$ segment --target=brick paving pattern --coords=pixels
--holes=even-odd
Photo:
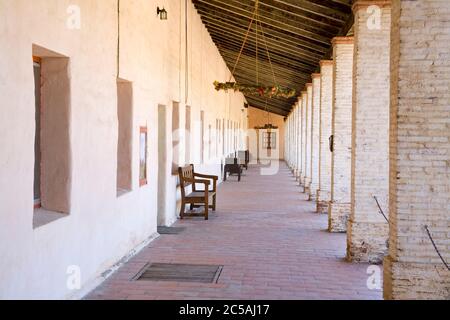
[[[252,166],[239,184],[234,176],[219,187],[217,212],[213,213],[209,221],[204,221],[201,217],[178,221],[175,227],[187,227],[180,235],[162,235],[120,269],[100,286],[88,295],[87,299],[179,300],[184,299],[318,299],[382,299],[381,290],[369,290],[366,285],[368,264],[352,264],[345,261],[346,234],[331,234],[327,232],[327,215],[314,213],[315,203],[306,200],[307,196],[301,193],[293,176],[285,164],[281,162],[279,173],[273,176],[260,175],[260,167]],[[188,283],[155,281],[133,281],[129,280],[148,262],[161,263],[206,264],[224,265],[223,270],[217,284]]]

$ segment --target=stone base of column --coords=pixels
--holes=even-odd
[[[310,190],[311,183],[311,179],[309,177],[305,177],[304,180],[304,191],[308,196],[309,199],[309,195],[311,191],[310,192],[311,188]]]
[[[305,188],[305,193],[308,194],[309,194],[311,189],[310,190],[311,184],[311,178],[307,177],[303,177],[303,185]]]
[[[342,233],[347,231],[347,227],[348,221],[350,215],[351,207],[351,203],[341,203],[329,201],[328,220],[329,222],[328,227],[328,231],[334,233]]]
[[[318,191],[315,187],[311,186],[309,192],[309,199],[307,200],[312,201],[317,201],[317,191]]]
[[[385,222],[360,221],[356,222],[349,218],[347,234],[347,260],[353,262],[360,262],[376,264],[381,264],[387,253],[388,246],[389,224]]]
[[[317,190],[317,195],[316,197],[317,205],[316,209],[317,213],[326,214],[328,214],[328,204],[330,200],[329,198],[330,198],[329,192],[325,192],[321,190]]]
[[[384,298],[388,300],[421,300],[425,299],[434,300],[450,300],[450,274],[446,268],[442,263],[438,264],[431,264],[403,262],[396,262],[389,256],[384,259]]]

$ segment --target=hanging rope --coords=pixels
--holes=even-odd
[[[255,10],[251,19],[247,32],[245,36],[244,41],[242,45],[233,69],[232,73],[231,73],[229,82],[231,82],[231,81],[241,57],[250,33],[253,22],[257,11],[255,7]]]
[[[270,53],[268,47],[265,37],[264,31],[260,19],[259,21],[260,27],[262,35],[263,42],[264,42],[268,58],[268,59],[272,74],[275,87],[276,86],[278,86],[276,79],[276,78],[273,66],[271,59]],[[259,15],[258,16],[259,18]]]
[[[424,228],[435,250],[442,262],[449,271],[450,271],[450,267],[444,259],[439,250],[431,234],[427,225],[425,225]],[[376,202],[380,212],[388,223],[389,223],[389,221],[382,209],[376,196],[374,196],[374,198]]]
[[[379,202],[376,196],[373,196],[373,197],[375,200],[379,209],[380,214],[382,214],[384,218],[387,222],[388,224],[389,222],[389,221],[387,217],[384,213],[384,212],[381,207]]]
[[[449,271],[450,271],[450,268],[446,261],[445,261],[438,248],[429,230],[427,225],[424,226],[424,227],[431,242],[435,250],[440,258],[442,262]]]
[[[255,0],[255,8],[241,47],[234,65],[228,82],[222,83],[215,80],[214,84],[216,91],[225,90],[225,91],[230,90],[239,91],[245,95],[253,95],[263,97],[277,97],[292,98],[296,96],[297,94],[296,90],[286,87],[282,87],[278,85],[269,49],[259,14],[259,0]],[[255,54],[256,60],[256,84],[254,85],[241,84],[236,82],[231,82],[243,53],[245,46],[247,43],[252,27],[254,20],[255,22],[255,38],[256,50]],[[273,79],[273,86],[268,86],[260,85],[259,68],[260,70],[259,61],[260,33],[267,55]],[[267,109],[267,99],[266,101],[266,105],[265,109]]]

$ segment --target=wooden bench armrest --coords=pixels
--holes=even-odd
[[[217,190],[217,185],[218,177],[213,175],[209,175],[194,173],[194,177],[198,177],[202,178],[211,179],[206,181],[208,181],[212,180],[213,184],[213,186],[212,190],[208,190],[211,192],[216,192]]]
[[[197,173],[194,173],[194,176],[197,177],[209,179],[216,180],[218,180],[218,176],[210,175],[201,174]]]
[[[201,183],[207,185],[207,186],[210,185],[211,181],[210,180],[202,179],[196,179],[184,178],[185,181],[191,183],[195,184],[196,183]]]

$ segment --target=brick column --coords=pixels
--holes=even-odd
[[[320,74],[312,74],[312,149],[311,174],[310,197],[310,201],[316,201],[317,197],[317,191],[319,188],[319,155],[320,131],[319,133],[320,125],[320,89],[321,83],[320,78]]]
[[[300,179],[302,170],[301,161],[301,156],[302,156],[300,147],[301,145],[301,136],[302,132],[301,131],[302,127],[301,120],[301,104],[302,103],[298,102],[296,108],[297,112],[295,116],[295,121],[297,128],[296,136],[297,142],[296,146],[295,148],[297,157],[296,160],[296,164],[298,169],[297,171],[297,175],[296,177],[298,182],[300,183]]]
[[[294,110],[292,112],[292,143],[293,147],[292,164],[292,171],[295,177],[297,178],[297,173],[298,169],[297,164],[297,155],[295,151],[295,147],[297,143],[297,129],[296,120],[295,122],[297,115],[297,108],[298,107],[294,106]]]
[[[308,83],[306,86],[307,95],[306,108],[307,108],[306,115],[306,152],[305,175],[305,193],[310,194],[310,188],[312,172],[311,170],[312,152],[312,94],[312,83]]]
[[[450,61],[449,56],[450,30],[450,1],[425,0],[418,2],[401,0],[392,2],[392,11],[391,91],[390,138],[390,233],[389,237],[390,243],[389,254],[384,263],[384,298],[389,299],[450,299],[450,273],[440,259],[431,242],[425,229],[427,226],[444,261],[450,262],[450,93]]]
[[[353,76],[353,37],[337,37],[332,40],[334,65],[333,78],[333,91],[332,134],[334,139],[331,170],[331,199],[328,210],[329,221],[328,228],[330,232],[346,232],[348,219],[350,214],[351,202],[351,158],[352,136],[352,98]]]
[[[348,227],[347,248],[347,257],[349,261],[380,263],[387,251],[388,224],[379,212],[374,196],[378,198],[381,207],[388,216],[389,158],[388,154],[389,132],[389,109],[390,73],[389,66],[391,14],[390,1],[377,1],[357,0],[353,7],[355,18],[354,31],[355,35],[354,42],[355,49],[354,64],[352,144],[352,173],[351,190],[352,204]],[[369,5],[373,8],[368,10]]]
[[[286,132],[287,136],[286,141],[286,153],[287,155],[285,160],[290,168],[291,160],[291,146],[292,148],[291,141],[291,118],[291,114],[289,114],[287,118],[286,125]]]
[[[302,141],[301,149],[302,154],[301,163],[302,172],[301,177],[301,186],[306,187],[306,155],[307,142],[306,138],[307,132],[307,91],[302,91],[301,117],[302,131],[301,129]]]
[[[319,189],[317,192],[317,213],[328,213],[328,204],[331,199],[331,153],[329,147],[329,138],[331,135],[332,103],[332,98],[333,60],[325,60],[320,62],[321,74],[321,90],[320,125],[320,129],[319,182]]]
[[[287,122],[287,129],[288,137],[287,141],[288,147],[287,149],[288,151],[287,155],[288,153],[287,161],[289,168],[292,168],[292,149],[293,145],[292,140],[292,121],[291,123],[292,117],[292,112],[288,115]]]

